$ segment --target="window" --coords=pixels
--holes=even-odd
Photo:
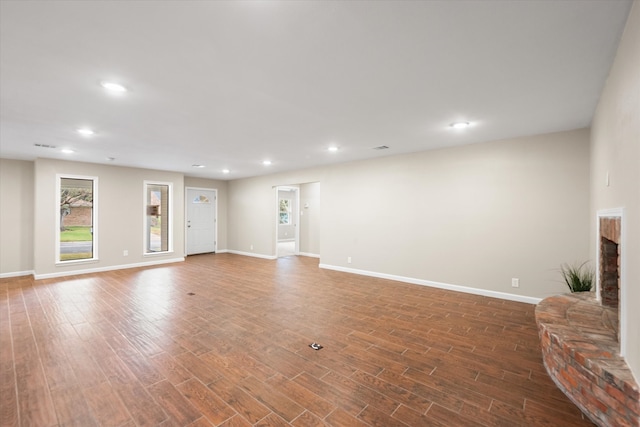
[[[97,210],[96,206],[97,194],[97,177],[71,176],[58,176],[57,186],[58,190],[57,222],[58,226],[56,250],[56,263],[92,260],[97,259],[97,237],[96,218]]]
[[[200,195],[193,199],[192,203],[197,204],[210,204],[210,201],[208,197],[204,195]]]
[[[170,183],[163,183],[145,182],[145,234],[144,238],[145,244],[144,253],[148,254],[168,252],[172,251],[172,214],[171,210],[172,186]]]
[[[291,199],[280,199],[279,204],[279,225],[289,225],[291,222]]]

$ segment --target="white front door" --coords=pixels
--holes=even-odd
[[[187,188],[186,197],[186,225],[187,229],[186,236],[187,243],[186,250],[187,255],[214,252],[216,248],[216,238],[215,234],[216,228],[215,219],[216,209],[216,191],[212,190],[192,188]]]

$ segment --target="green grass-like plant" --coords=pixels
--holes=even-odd
[[[587,265],[589,261],[586,261],[581,264],[565,264],[561,265],[560,270],[564,280],[571,292],[587,292],[591,290],[593,286],[595,278],[595,272]]]
[[[60,261],[79,260],[87,259],[91,259],[93,255],[92,255],[91,251],[87,253],[76,253],[64,254],[60,254]]]
[[[65,228],[65,231],[60,232],[60,241],[63,242],[86,241],[90,241],[93,239],[91,231],[91,227],[87,226],[69,226]]]

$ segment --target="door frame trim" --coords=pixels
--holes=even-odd
[[[189,198],[188,196],[189,190],[196,190],[213,191],[215,195],[214,210],[214,253],[217,253],[218,245],[217,246],[218,234],[218,189],[214,188],[198,187],[186,186],[184,193],[185,200],[184,211],[184,250],[183,252],[185,257],[189,255],[187,254],[188,240],[188,230],[187,226],[188,218],[188,208]]]

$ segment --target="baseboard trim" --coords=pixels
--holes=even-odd
[[[185,261],[184,257],[177,258],[144,262],[131,264],[102,267],[88,269],[59,272],[54,273],[38,274],[34,273],[34,277],[36,280],[60,277],[102,272],[109,271],[151,266]]]
[[[273,260],[277,259],[277,256],[272,256],[254,253],[233,250],[229,250],[226,252],[233,254],[252,257],[264,259]]]
[[[361,275],[392,280],[419,285],[460,292],[490,297],[507,300],[532,304],[537,305],[543,298],[538,298],[519,295],[470,287],[431,281],[420,279],[362,270],[342,267],[326,264],[319,264],[320,268]]]
[[[216,254],[228,253],[229,251],[227,249],[223,249],[221,250],[216,250],[215,253]]]
[[[310,253],[300,252],[296,254],[296,255],[308,257],[316,258],[320,258],[320,255],[318,254]]]
[[[34,275],[34,271],[33,270],[30,270],[26,271],[19,271],[15,272],[1,273],[0,275],[0,279],[4,278],[8,278],[25,276]]]
[[[216,253],[229,253],[238,255],[254,257],[264,259],[273,260],[277,259],[277,256],[270,256],[266,255],[240,251],[232,250],[225,250],[221,251],[217,251]],[[299,252],[294,255],[303,256],[316,258],[320,258],[320,254],[307,253],[303,252]]]

